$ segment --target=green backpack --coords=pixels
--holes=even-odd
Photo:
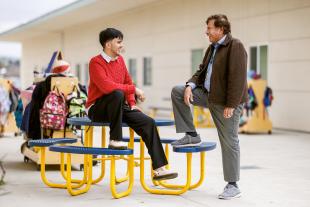
[[[73,91],[69,94],[68,94],[67,98],[68,114],[67,118],[78,117],[82,117],[86,116],[86,110],[85,106],[87,98],[86,94],[79,90],[75,85]],[[75,126],[69,125],[69,128],[73,130],[74,132],[77,128]]]

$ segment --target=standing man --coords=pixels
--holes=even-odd
[[[112,28],[108,28],[100,32],[99,37],[99,41],[103,49],[102,53],[92,58],[89,64],[89,74],[90,76],[88,92],[88,99],[86,105],[88,117],[93,121],[98,122],[110,122],[110,135],[109,148],[118,149],[127,149],[127,143],[122,141],[122,123],[125,122],[130,127],[139,135],[140,135],[145,143],[152,161],[152,165],[154,172],[153,180],[163,180],[175,178],[178,174],[163,167],[168,164],[154,120],[143,113],[140,110],[136,105],[135,94],[140,101],[145,100],[144,92],[134,86],[125,64],[124,60],[120,53],[123,48],[123,35],[119,30]]]
[[[240,175],[240,151],[238,133],[239,118],[243,108],[243,104],[247,99],[247,81],[246,77],[247,69],[247,55],[243,45],[239,40],[232,37],[231,34],[230,24],[225,14],[211,15],[206,21],[207,27],[206,33],[211,43],[206,52],[202,63],[196,73],[187,81],[185,85],[173,87],[171,95],[177,133],[185,133],[184,137],[172,143],[173,147],[194,146],[201,144],[201,139],[193,124],[193,119],[190,108],[190,104],[209,108],[211,114],[217,129],[219,138],[221,144],[224,179],[227,183],[223,193],[219,195],[219,199],[229,199],[241,196],[241,192],[238,187],[237,183]]]

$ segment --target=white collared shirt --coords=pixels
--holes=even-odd
[[[119,57],[113,58],[108,55],[103,51],[102,50],[101,56],[102,56],[104,60],[106,60],[107,63],[111,63],[110,62],[115,60]]]

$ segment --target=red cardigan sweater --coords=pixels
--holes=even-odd
[[[115,90],[120,90],[124,92],[127,101],[130,106],[135,105],[135,96],[134,98],[135,91],[135,87],[129,74],[122,56],[119,56],[116,60],[108,62],[99,54],[91,59],[89,65],[89,74],[90,80],[88,90],[88,98],[86,104],[87,108],[93,104],[94,104],[97,99],[114,91]]]

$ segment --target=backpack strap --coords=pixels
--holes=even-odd
[[[77,97],[80,98],[81,97],[81,93],[79,88],[75,85],[74,84],[73,91],[72,92],[76,91],[77,93]]]
[[[54,85],[52,90],[56,92],[57,92],[58,95],[60,95],[60,92],[57,86],[55,85]]]

